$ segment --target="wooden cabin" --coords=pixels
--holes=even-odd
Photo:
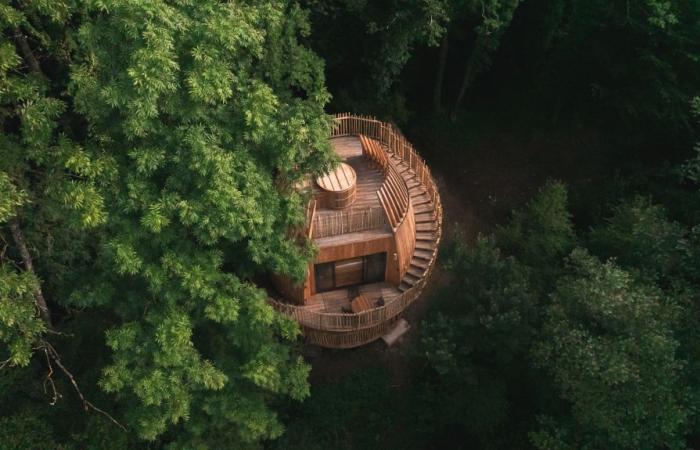
[[[332,171],[311,181],[313,197],[309,205],[305,235],[319,247],[317,257],[308,267],[306,281],[297,285],[282,277],[272,277],[278,293],[270,301],[275,308],[298,321],[308,342],[325,347],[348,348],[368,343],[391,331],[401,317],[404,310],[421,294],[434,266],[441,237],[442,209],[437,187],[428,167],[411,145],[394,126],[369,118],[344,114],[336,116],[330,143],[343,162]]]

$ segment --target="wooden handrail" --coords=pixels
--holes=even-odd
[[[312,226],[313,230],[311,234],[311,238],[322,238],[342,234],[363,231],[380,228],[385,229],[387,224],[386,217],[382,208],[374,207],[367,207],[365,208],[353,208],[330,212],[326,212],[322,215],[316,215],[312,218],[313,222]]]
[[[319,337],[322,331],[337,332],[360,330],[364,331],[352,334],[355,338],[344,336],[340,333],[327,335],[324,339],[340,339],[334,346],[343,347],[357,346],[374,339],[382,334],[385,327],[381,323],[387,323],[398,315],[421,294],[434,267],[442,234],[443,209],[437,186],[428,166],[397,128],[390,124],[379,121],[371,117],[359,116],[347,114],[337,114],[335,118],[335,124],[330,136],[364,135],[377,140],[386,146],[389,152],[400,158],[409,165],[420,178],[432,202],[437,223],[436,234],[436,245],[424,276],[411,287],[384,305],[357,314],[341,313],[330,313],[311,311],[304,307],[270,299],[270,303],[279,311],[293,318],[305,328],[316,330],[319,332],[310,334],[309,341],[323,345],[333,345],[329,342],[321,342]],[[370,339],[371,330],[379,334]],[[357,339],[354,344],[346,339]]]
[[[405,182],[389,159],[386,153],[375,139],[371,139],[363,134],[358,134],[362,145],[363,154],[372,161],[380,168],[384,175],[384,180],[380,189],[377,193],[380,199],[380,202],[385,211],[387,217],[394,232],[395,232],[402,223],[406,216],[410,200],[409,192]]]

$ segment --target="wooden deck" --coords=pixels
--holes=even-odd
[[[340,156],[341,160],[351,166],[355,172],[356,176],[356,184],[355,201],[352,205],[352,208],[357,210],[367,208],[381,208],[377,192],[381,187],[384,179],[383,175],[368,159],[363,156],[361,143],[357,136],[347,136],[332,138],[331,143],[336,153]],[[322,216],[337,214],[336,210],[329,208],[320,208],[316,210],[316,215]],[[322,190],[318,187],[316,183],[313,183],[313,190],[316,197],[323,195]]]
[[[351,301],[349,289],[339,289],[313,295],[309,300],[305,308],[311,311],[323,313],[344,313],[343,308],[348,312],[351,308]],[[370,304],[375,305],[379,298],[383,297],[385,302],[393,300],[400,295],[400,291],[396,288],[386,283],[375,283],[358,286],[359,292],[369,300]]]

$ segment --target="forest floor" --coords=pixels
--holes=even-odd
[[[602,167],[611,156],[593,135],[524,134],[516,130],[479,130],[479,134],[474,134],[475,127],[466,125],[467,120],[457,124],[427,120],[403,130],[431,167],[438,183],[444,208],[444,235],[448,241],[455,230],[459,229],[469,241],[474,240],[479,233],[489,233],[495,225],[504,221],[512,209],[523,205],[547,179],[557,179],[572,183],[587,181],[606,175],[595,169]],[[409,382],[406,353],[411,351],[419,334],[420,320],[439,299],[436,294],[447,282],[447,278],[439,263],[421,299],[409,308],[405,315],[412,328],[391,349],[380,340],[365,346],[348,350],[337,350],[308,347],[305,353],[312,366],[310,381],[314,385],[337,382],[352,372],[370,366],[381,366],[387,368],[393,376],[391,386],[400,389]],[[601,149],[594,153],[590,149]]]

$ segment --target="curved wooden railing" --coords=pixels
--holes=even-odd
[[[434,205],[439,206],[442,213],[442,208],[439,198],[439,193],[429,168],[425,162],[412,145],[394,125],[377,120],[373,117],[353,115],[348,113],[335,114],[335,125],[331,133],[332,137],[363,134],[380,142],[386,146],[389,152],[393,153],[407,163],[414,171],[427,191]],[[438,218],[442,220],[442,214]]]
[[[381,306],[357,314],[345,313],[331,313],[312,311],[305,307],[271,299],[271,304],[279,311],[299,322],[305,328],[317,330],[307,334],[307,338],[311,343],[339,347],[350,347],[364,344],[379,337],[386,331],[387,323],[395,318],[422,293],[434,267],[442,234],[442,226],[443,210],[437,186],[428,166],[397,128],[373,118],[344,114],[335,115],[335,126],[332,132],[332,137],[351,135],[365,135],[377,140],[386,146],[388,151],[401,159],[409,165],[425,188],[432,202],[436,219],[436,246],[424,276],[410,288]]]
[[[351,348],[370,343],[390,331],[395,324],[399,316],[397,316],[389,320],[380,323],[371,327],[358,330],[353,332],[337,333],[310,328],[306,327],[302,327],[304,335],[307,341],[313,344],[326,347],[339,348]]]
[[[387,154],[381,147],[379,142],[360,133],[359,137],[362,145],[363,154],[377,165],[384,174],[384,180],[381,187],[377,193],[378,197],[393,230],[396,231],[406,217],[410,200],[409,192],[405,182],[394,166],[389,161]]]

